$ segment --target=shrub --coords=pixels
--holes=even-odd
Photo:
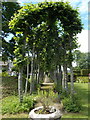
[[[81,70],[75,70],[73,71],[75,75],[80,76],[81,74]]]
[[[51,90],[45,91],[47,90],[40,91],[38,88],[38,93],[35,98],[35,99],[37,103],[40,102],[44,108],[44,112],[46,108],[47,110],[48,107],[54,105],[52,104],[58,102],[58,93],[55,93]]]
[[[20,104],[19,100],[17,96],[9,96],[11,97],[7,97],[2,100],[2,114],[6,114],[7,113],[12,114],[24,112],[29,112],[29,110],[33,108],[34,104],[34,101],[32,96],[24,96],[23,102],[21,103]]]
[[[63,88],[60,94],[60,98],[61,100],[64,99],[64,98],[69,96],[69,90],[68,92],[64,89]]]
[[[81,75],[86,76],[88,76],[89,72],[90,74],[90,69],[82,69],[81,71]]]
[[[40,102],[41,98],[42,100],[46,99],[51,102],[57,102],[58,97],[58,93],[56,93],[51,90],[45,91],[47,90],[41,91],[38,89],[38,93],[36,97],[35,98],[37,102]]]
[[[90,69],[83,69],[79,70],[75,70],[73,71],[76,76],[88,76],[89,72],[90,74]]]
[[[5,77],[9,77],[10,75],[6,72],[2,72],[1,74],[0,72],[0,76]]]
[[[68,112],[75,112],[73,113],[78,112],[80,111],[82,107],[80,103],[79,97],[78,96],[74,94],[71,98],[71,96],[67,97],[66,97],[62,100],[64,107],[64,109]]]
[[[89,81],[88,77],[84,76],[79,76],[78,78],[77,76],[76,82],[81,83],[88,83]]]

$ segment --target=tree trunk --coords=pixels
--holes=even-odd
[[[48,73],[50,73],[50,77],[53,83],[54,81],[54,71],[52,70]]]
[[[53,78],[54,76],[53,80],[54,78],[54,83],[57,84],[56,72],[56,70],[54,70],[54,74]]]
[[[74,88],[73,75],[73,71],[72,62],[70,66],[70,70],[71,76],[70,74],[71,84],[71,94],[73,94]]]
[[[38,67],[37,74],[38,72],[37,77],[37,84],[41,83],[40,82],[39,80],[40,72],[40,68],[38,63]]]
[[[62,89],[62,75],[61,66],[59,64],[58,68],[59,70],[57,74],[57,92],[59,93]]]
[[[62,74],[61,65],[59,65],[59,77],[61,90],[62,90]]]
[[[25,87],[25,95],[27,92],[28,81],[29,75],[29,64],[27,59],[27,75]]]
[[[62,84],[62,88],[65,89],[65,75],[64,64],[63,67],[63,73]]]
[[[18,82],[18,87],[19,99],[21,103],[23,100],[23,65],[22,63],[22,67],[19,68]],[[23,42],[24,44],[22,48],[22,56],[24,60],[25,54],[26,39],[27,33],[25,31]]]
[[[35,74],[36,78],[36,82],[38,85],[38,65],[36,64]]]
[[[64,73],[65,85],[65,90],[67,91],[68,90],[68,86],[67,79],[68,79],[67,74],[67,64],[65,62],[64,67]]]
[[[43,81],[44,79],[44,72],[41,68],[39,72],[40,73],[39,76],[39,82],[45,82]]]
[[[71,33],[69,37],[70,47],[70,60],[71,58],[70,63],[70,70],[71,76],[70,74],[71,82],[71,96],[73,94],[74,88],[73,76],[73,72],[72,61],[72,49],[71,51],[72,43],[72,39],[71,41],[72,36]]]
[[[31,95],[34,90],[34,45],[33,47],[32,55],[31,66],[31,74],[30,79],[31,77],[30,81],[31,79],[30,84],[30,93]]]
[[[33,79],[34,81],[33,77],[34,79],[33,74],[33,62],[31,62],[31,72],[30,81],[31,79],[30,84],[30,93],[31,95],[34,90],[34,84]]]
[[[18,90],[19,98],[20,104],[23,100],[23,90],[22,83],[22,79],[23,69],[22,67],[19,71],[18,80]]]
[[[30,81],[31,79],[30,84],[30,93],[31,95],[34,90],[34,81],[33,68],[33,62],[31,62],[31,72]]]

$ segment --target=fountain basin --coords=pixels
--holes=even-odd
[[[56,120],[60,120],[60,119],[62,115],[60,111],[61,110],[59,110],[53,106],[49,106],[50,109],[54,109],[56,110],[52,113],[46,114],[37,114],[36,111],[38,111],[44,108],[42,107],[44,106],[39,106],[41,107],[38,107],[30,111],[29,115],[29,119],[30,118],[33,120],[37,120],[38,117],[39,119],[40,120],[52,120],[50,119]]]

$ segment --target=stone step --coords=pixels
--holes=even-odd
[[[53,83],[42,83],[41,86],[53,86],[55,84]]]
[[[43,86],[39,89],[44,90],[48,90],[53,89],[53,86]]]

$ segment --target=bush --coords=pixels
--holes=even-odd
[[[60,94],[60,98],[61,100],[69,96],[70,92],[68,90],[68,92],[64,89],[63,88]]]
[[[80,103],[79,97],[78,96],[74,94],[71,98],[71,96],[67,97],[66,97],[62,100],[64,107],[64,109],[68,112],[74,112],[75,113],[80,111],[82,107]]]
[[[75,70],[73,71],[75,75],[80,76],[81,74],[81,70]]]
[[[77,76],[76,82],[81,83],[88,83],[89,81],[88,77],[84,76],[79,76],[78,78]]]
[[[82,69],[80,70],[75,70],[73,71],[76,76],[88,76],[90,72],[90,69]]]
[[[88,76],[90,72],[90,69],[82,69],[81,71],[81,75],[86,76]]]
[[[58,93],[55,93],[51,90],[45,91],[47,90],[40,91],[38,88],[38,93],[35,97],[34,100],[35,98],[36,103],[40,103],[44,108],[44,110],[48,108],[48,106],[53,106],[53,103],[55,103],[59,102],[58,97]]]
[[[49,103],[50,100],[50,103],[55,102],[57,102],[58,98],[58,93],[56,93],[51,90],[45,91],[47,90],[41,91],[38,89],[38,93],[35,98],[36,100],[36,102],[40,102],[40,100],[43,100],[44,102],[44,99],[47,99]]]
[[[6,72],[2,72],[1,74],[0,72],[0,76],[5,77],[9,77],[10,75]]]
[[[9,96],[11,97],[7,97],[2,100],[2,114],[6,114],[7,113],[12,114],[24,112],[29,112],[30,109],[33,109],[34,103],[33,97],[31,96],[24,96],[23,102],[21,103],[20,104],[19,100],[17,96]]]

